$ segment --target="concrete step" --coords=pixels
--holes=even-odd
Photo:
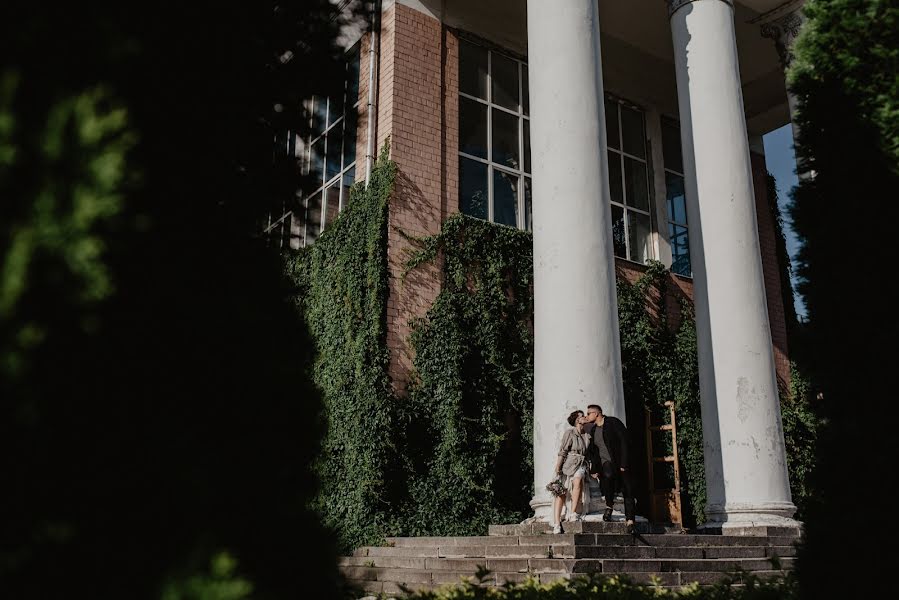
[[[383,551],[392,556],[401,555],[407,551],[409,555],[422,556],[417,550],[397,550],[403,548],[432,548],[433,556],[440,556],[439,552],[444,548],[459,547],[461,553],[464,549],[488,547],[582,545],[594,546],[601,545],[691,546],[791,546],[798,538],[787,536],[758,536],[663,534],[632,535],[613,533],[565,533],[563,534],[546,534],[451,537],[395,537],[387,538],[388,545]],[[361,549],[357,552],[371,552],[369,546],[369,550]]]
[[[426,559],[441,558],[456,559],[499,558],[520,559],[540,558],[651,559],[655,558],[674,559],[739,559],[779,557],[784,558],[796,556],[796,546],[734,545],[722,546],[638,545],[612,545],[552,544],[554,545],[480,546],[370,547],[363,547],[354,552],[353,558],[359,560],[349,564],[361,565],[371,562],[379,565],[409,568],[423,567]]]
[[[663,533],[625,534],[620,523],[582,522],[571,524],[565,534],[550,534],[536,524],[493,527],[489,536],[389,538],[387,547],[360,547],[351,556],[340,558],[340,567],[349,581],[355,583],[367,593],[401,595],[400,583],[414,590],[431,590],[444,585],[458,583],[462,577],[472,578],[480,568],[491,571],[483,585],[499,585],[520,582],[531,576],[545,582],[591,573],[603,575],[624,575],[638,583],[652,583],[672,589],[694,582],[705,586],[723,580],[742,586],[745,573],[766,577],[780,575],[794,567],[797,535],[738,535],[706,533]]]
[[[562,528],[565,533],[599,533],[626,534],[626,524],[622,520],[607,522],[596,520],[594,521],[583,521],[567,523],[562,523]],[[552,528],[550,524],[543,522],[512,525],[490,525],[488,529],[489,536],[499,537],[506,536],[521,536],[545,534],[550,534]],[[665,534],[680,533],[684,530],[677,526],[668,526],[639,521],[636,525],[637,532],[643,534]]]
[[[340,568],[350,579],[419,582],[431,583],[430,574],[442,572],[457,572],[472,576],[479,568],[484,567],[493,572],[514,573],[608,573],[669,572],[703,572],[766,571],[776,569],[792,569],[795,558],[780,558],[774,561],[768,558],[725,558],[703,559],[669,558],[519,558],[515,559],[503,558],[454,559],[446,558],[410,559],[396,559],[385,557],[375,557],[362,564],[341,563]],[[351,561],[356,562],[363,557],[353,557]],[[397,561],[425,561],[411,563]]]

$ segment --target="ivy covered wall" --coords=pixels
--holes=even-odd
[[[415,355],[409,395],[398,399],[391,391],[385,338],[387,291],[387,209],[397,171],[383,150],[368,188],[354,186],[350,204],[311,249],[297,253],[292,264],[318,352],[313,376],[325,399],[328,432],[318,467],[325,487],[316,504],[326,522],[338,531],[343,549],[381,541],[385,535],[485,535],[488,524],[518,522],[531,515],[528,503],[532,496],[533,365],[532,234],[457,214],[446,220],[438,236],[410,239],[406,267],[409,274],[427,263],[439,267],[442,289],[427,314],[413,323],[411,341]],[[695,329],[690,300],[673,290],[674,278],[661,263],[652,262],[636,278],[619,275],[617,285],[625,397],[634,447],[645,463],[644,411],[648,409],[659,421],[666,418],[665,400],[675,401],[686,526],[703,522],[705,488]],[[795,493],[807,494],[803,481],[812,463],[813,422],[801,393],[794,390],[785,406],[784,423]],[[638,498],[647,511],[648,484],[639,473]]]
[[[343,550],[378,540],[387,529],[391,505],[390,471],[396,464],[396,411],[387,373],[386,323],[387,277],[386,240],[388,200],[394,186],[397,166],[388,159],[389,148],[386,144],[371,175],[369,188],[360,183],[353,186],[348,205],[322,234],[314,246],[296,252],[289,261],[290,273],[299,285],[298,301],[302,306],[317,347],[312,378],[323,394],[326,432],[317,466],[322,488],[315,505],[327,525],[336,530]]]

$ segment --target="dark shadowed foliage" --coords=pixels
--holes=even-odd
[[[811,0],[804,5],[808,22],[797,43],[790,84],[799,101],[799,173],[805,173],[796,192],[791,215],[801,242],[797,265],[809,321],[801,340],[803,357],[816,389],[823,393],[816,469],[806,515],[806,544],[800,554],[799,573],[804,598],[881,597],[882,575],[893,569],[895,553],[886,548],[899,532],[890,511],[895,499],[889,491],[899,447],[895,430],[895,387],[897,326],[892,307],[896,279],[890,270],[895,257],[895,230],[899,221],[896,191],[899,187],[899,9],[897,0]],[[844,576],[851,560],[864,553],[864,576]]]
[[[311,466],[322,434],[320,395],[311,382],[312,346],[278,256],[250,234],[260,215],[304,185],[294,163],[272,164],[272,136],[288,127],[301,131],[299,98],[327,93],[340,70],[341,51],[334,43],[342,20],[328,0],[298,2],[75,3],[55,7],[12,2],[0,9],[0,451],[3,478],[0,512],[0,596],[14,598],[270,598],[307,597],[310,572],[326,587],[317,597],[336,596],[338,581],[332,537],[307,507],[317,488]]]

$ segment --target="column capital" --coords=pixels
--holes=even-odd
[[[669,18],[679,9],[682,7],[692,3],[701,1],[703,0],[665,0],[668,6],[668,12]],[[733,8],[733,0],[714,0],[717,1],[723,2]]]
[[[775,43],[782,67],[786,69],[792,61],[792,45],[797,36],[804,21],[804,17],[801,9],[804,4],[804,0],[790,0],[782,4],[752,20],[748,23],[760,25],[761,37],[772,39]]]

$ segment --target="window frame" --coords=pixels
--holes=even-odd
[[[666,123],[676,128],[678,132],[678,143],[681,149],[681,167],[684,167],[684,160],[682,148],[682,140],[681,125],[678,119],[662,114],[659,118],[659,143],[661,150],[660,155],[663,186],[662,190],[665,224],[664,236],[670,248],[670,261],[669,270],[676,275],[692,279],[693,273],[692,265],[693,257],[689,245],[690,229],[689,216],[687,212],[687,204],[686,175],[685,171],[678,171],[667,164],[664,157],[664,127]],[[689,259],[690,272],[687,274],[679,273],[673,270],[675,262],[674,247],[669,230],[670,225],[685,228],[688,242],[687,250]],[[668,203],[667,173],[680,177],[683,181],[684,187],[684,206],[685,222],[674,221],[674,217],[669,210]]]
[[[301,139],[297,133],[291,133],[296,139],[296,146],[302,155],[294,154],[301,162],[301,174],[308,175],[311,168],[312,150],[315,143],[324,139],[322,151],[322,183],[312,192],[303,198],[300,208],[303,212],[301,243],[301,247],[306,247],[309,227],[309,201],[317,195],[321,197],[318,236],[324,231],[327,223],[328,200],[327,192],[333,185],[338,184],[338,216],[348,201],[349,187],[343,185],[343,179],[350,171],[354,171],[358,160],[358,153],[354,151],[354,160],[348,165],[344,164],[346,131],[347,116],[351,110],[357,112],[362,103],[358,93],[359,86],[357,81],[357,96],[350,107],[348,99],[344,99],[343,112],[331,123],[331,108],[332,98],[326,96],[327,103],[325,112],[326,116],[325,127],[322,132],[313,138],[310,134],[308,143]],[[328,177],[328,134],[338,126],[341,127],[341,144],[340,163],[341,167],[335,175]],[[309,103],[308,112],[307,124],[312,132],[312,120],[316,117],[315,102],[322,96],[312,96],[314,98],[304,101],[304,104]],[[358,41],[345,52],[348,57],[354,53],[361,64],[361,41]],[[344,79],[345,94],[349,75],[355,70],[351,68],[351,60],[344,62],[344,69],[347,75]],[[354,139],[358,144],[358,118]],[[360,69],[355,69],[358,74]]]
[[[458,150],[458,157],[478,162],[487,167],[487,221],[498,225],[513,226],[503,223],[495,223],[494,171],[516,176],[518,180],[516,215],[516,228],[528,231],[532,228],[532,213],[526,201],[526,191],[531,190],[532,173],[525,170],[525,146],[524,135],[525,121],[530,122],[529,110],[525,113],[523,104],[524,94],[524,73],[527,68],[527,62],[512,54],[466,37],[459,37],[459,43],[476,46],[487,53],[486,92],[486,100],[470,94],[458,89],[458,97],[476,102],[485,107],[487,112],[486,127],[486,141],[487,159]],[[519,167],[516,169],[493,161],[493,109],[495,109],[516,117],[517,127]],[[514,61],[517,67],[518,97],[517,112],[493,102],[493,54],[500,54],[506,59]],[[460,47],[459,58],[459,69],[462,69]],[[459,189],[461,193],[461,175]],[[461,195],[459,208],[461,213]]]
[[[609,145],[609,133],[606,129],[606,159],[610,153],[617,153],[622,185],[622,202],[618,202],[609,197],[610,213],[613,205],[623,209],[625,234],[625,251],[627,256],[619,256],[613,252],[614,257],[640,265],[645,265],[646,261],[656,259],[659,254],[655,238],[657,230],[657,216],[653,214],[657,200],[654,193],[655,187],[653,180],[652,141],[649,123],[650,110],[606,91],[604,101],[604,112],[606,108],[605,102],[610,102],[616,105],[616,113],[618,136],[617,149]],[[647,201],[649,207],[645,210],[627,204],[627,184],[625,158],[641,162],[645,165]],[[642,116],[643,133],[644,159],[624,151],[624,137],[621,107],[638,112]],[[636,212],[649,218],[649,233],[647,243],[647,255],[643,263],[632,258],[630,235],[630,212]],[[610,174],[613,165],[608,164]]]
[[[274,153],[294,159],[302,175],[308,175],[312,164],[312,147],[323,139],[321,154],[322,166],[321,181],[312,192],[301,197],[297,193],[292,201],[282,199],[280,216],[275,220],[275,213],[269,212],[262,232],[271,239],[278,235],[278,245],[282,248],[286,244],[294,248],[307,247],[309,220],[309,202],[317,196],[321,199],[318,236],[324,231],[327,223],[328,207],[327,191],[334,185],[338,185],[338,215],[346,206],[351,185],[344,185],[344,179],[351,171],[355,182],[355,170],[358,163],[358,147],[359,108],[363,103],[359,96],[360,80],[350,85],[350,75],[354,73],[361,79],[361,57],[362,47],[360,39],[345,51],[346,60],[343,64],[344,73],[344,96],[352,88],[356,88],[356,96],[351,103],[348,98],[344,98],[343,109],[339,117],[332,119],[331,109],[334,98],[316,95],[302,101],[300,106],[310,133],[304,140],[298,132],[291,130],[274,134]],[[336,174],[328,177],[328,154],[329,134],[336,131],[337,127],[341,128],[340,168]],[[353,161],[345,165],[346,151],[344,145],[347,135],[347,125],[351,111],[356,113],[354,138]],[[326,100],[324,129],[313,137],[311,124],[316,117],[316,103],[322,99]]]

